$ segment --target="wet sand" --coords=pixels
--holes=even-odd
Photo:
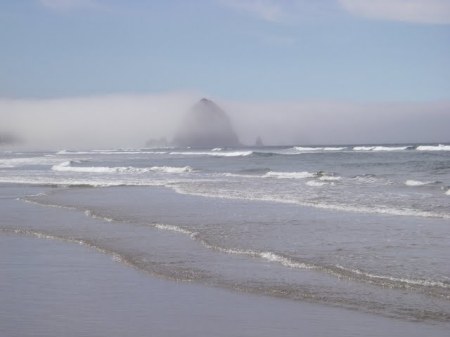
[[[155,277],[126,265],[108,255],[91,248],[73,243],[5,233],[0,233],[0,336],[11,337],[44,336],[131,336],[361,336],[448,336],[448,326],[421,322],[410,322],[321,305],[235,292],[184,282],[176,282]]]

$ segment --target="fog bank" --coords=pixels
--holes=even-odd
[[[238,102],[212,98],[215,102],[227,112],[242,143],[252,145],[257,137],[261,136],[266,145],[304,144],[396,143],[431,142],[449,142],[450,110],[450,102],[408,103],[397,102],[389,103],[313,102]],[[203,96],[193,92],[176,92],[150,95],[112,95],[89,97],[49,99],[0,99],[0,134],[13,135],[23,141],[22,146],[30,148],[67,149],[96,148],[143,147],[146,141],[152,138],[167,137],[170,141],[183,119],[183,115]]]

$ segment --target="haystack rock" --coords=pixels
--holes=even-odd
[[[233,129],[229,118],[225,112],[211,100],[204,98],[194,105],[186,115],[181,126],[178,131],[173,141],[174,145],[184,147],[233,147],[241,145],[237,136]]]

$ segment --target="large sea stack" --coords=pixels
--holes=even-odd
[[[229,118],[225,112],[218,106],[210,100],[203,98],[191,108],[185,117],[173,141],[174,145],[184,147],[233,147],[241,145],[236,134],[233,129]]]

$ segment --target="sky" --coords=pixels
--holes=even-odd
[[[259,135],[273,143],[449,142],[450,122],[450,0],[147,0],[1,0],[0,8],[0,132],[14,132],[30,141],[65,146],[68,142],[60,135],[63,128],[72,140],[90,123],[92,143],[101,143],[93,137],[103,129],[102,145],[137,145],[147,138],[173,134],[182,113],[203,96],[218,102],[230,115],[236,127],[247,142]],[[150,125],[145,131],[140,120]],[[123,122],[127,116],[135,122]],[[106,120],[111,126],[103,127]]]

